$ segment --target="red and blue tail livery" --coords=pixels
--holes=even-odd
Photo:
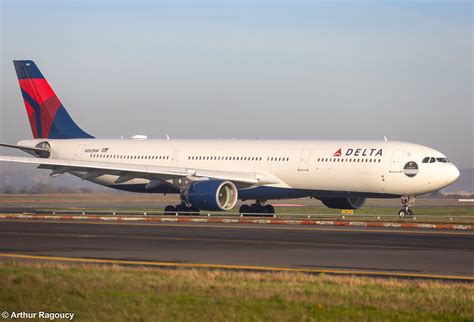
[[[34,62],[30,60],[21,60],[19,61],[14,61],[14,64],[19,82],[20,87],[32,131],[34,138],[66,139],[81,138],[94,138],[82,130],[72,119]]]

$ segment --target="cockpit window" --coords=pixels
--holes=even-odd
[[[449,163],[449,160],[445,157],[425,157],[424,159],[423,157],[422,163],[433,163],[438,162],[445,163]]]

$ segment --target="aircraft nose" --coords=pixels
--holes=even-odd
[[[458,178],[460,174],[460,172],[458,168],[453,164],[451,162],[450,167],[447,173],[448,179],[449,184],[450,184],[456,181]]]

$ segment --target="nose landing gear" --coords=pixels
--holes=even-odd
[[[406,216],[414,216],[414,213],[411,207],[414,203],[415,201],[415,197],[413,196],[403,196],[405,197],[401,197],[402,208],[399,212],[399,217],[402,218]]]

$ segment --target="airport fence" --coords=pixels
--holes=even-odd
[[[187,217],[237,218],[262,218],[308,220],[326,220],[349,221],[357,220],[364,221],[397,222],[416,222],[439,223],[474,223],[474,214],[462,215],[438,215],[422,214],[411,216],[400,217],[396,214],[390,215],[366,214],[362,213],[352,214],[340,214],[288,213],[280,213],[270,214],[252,213],[224,212],[201,211],[200,214],[179,212],[165,213],[163,211],[151,210],[138,211],[130,210],[92,210],[38,210],[29,212],[22,212],[22,214],[60,215],[105,216],[132,216]]]

